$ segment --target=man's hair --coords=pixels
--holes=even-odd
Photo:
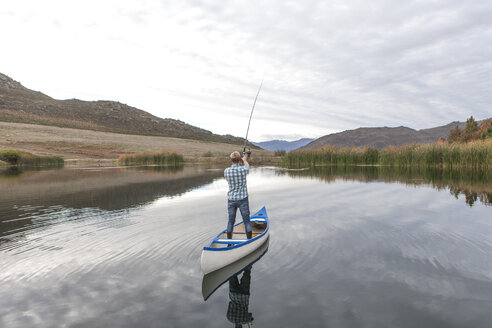
[[[240,163],[241,160],[241,156],[239,152],[237,151],[235,151],[230,154],[230,159],[231,159],[233,163]]]

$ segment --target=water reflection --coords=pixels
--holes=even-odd
[[[477,200],[486,205],[492,205],[492,170],[476,170],[470,169],[452,170],[433,168],[384,167],[366,166],[322,166],[310,168],[305,170],[286,170],[280,174],[287,174],[292,177],[311,177],[328,182],[334,181],[338,179],[349,180],[353,180],[365,182],[397,182],[415,186],[425,185],[429,185],[438,190],[448,189],[451,195],[457,198],[464,196],[465,201],[471,208]]]
[[[1,206],[11,212],[0,211],[1,225],[16,224],[18,231],[1,228],[10,241],[17,232],[20,241],[0,244],[0,326],[5,327],[72,327],[233,327],[227,318],[230,278],[238,274],[239,284],[247,266],[262,254],[260,250],[235,266],[205,276],[201,275],[199,260],[202,247],[220,229],[225,228],[227,183],[222,179],[223,170],[213,171],[186,167],[180,172],[127,169],[93,170],[62,170],[46,172],[25,172],[14,178],[0,179]],[[326,176],[335,183],[324,183],[324,176],[298,177],[267,168],[252,170],[248,181],[253,207],[268,205],[271,216],[271,242],[268,246],[268,259],[252,264],[248,310],[258,327],[490,327],[492,302],[492,234],[491,207],[481,205],[478,195],[479,178],[472,183],[478,199],[471,208],[462,199],[455,201],[445,188],[443,193],[431,187],[439,178],[426,183],[418,173],[406,185],[375,173],[373,183],[360,183],[368,177],[362,173],[357,180],[347,173],[340,178]],[[24,213],[17,222],[6,222],[16,211]],[[109,197],[105,192],[124,198]]]
[[[50,171],[55,171],[59,170],[63,168],[63,166],[18,166],[14,165],[16,166],[8,166],[5,168],[0,168],[0,180],[3,178],[8,178],[17,177],[21,175],[22,174],[31,172]]]
[[[234,324],[236,328],[241,328],[245,324],[249,325],[254,319],[252,315],[249,311],[250,284],[251,280],[251,266],[248,266],[243,272],[241,277],[239,280],[239,274],[235,275],[229,279],[229,303],[226,316],[228,320]]]
[[[0,172],[0,178],[4,178],[4,179],[18,176],[22,173],[22,169],[20,167],[16,166],[10,166],[5,169],[1,169]]]
[[[229,303],[227,307],[226,318],[237,327],[242,327],[242,325],[249,325],[253,320],[252,314],[249,309],[251,278],[251,272],[254,264],[260,260],[268,252],[269,240],[268,238],[263,245],[247,256],[223,268],[205,275],[202,281],[202,295],[205,301],[222,285],[228,282]]]
[[[98,218],[102,221],[111,219],[114,214],[152,202],[163,197],[176,197],[190,190],[210,183],[222,176],[222,172],[216,172],[194,167],[179,168],[167,167],[142,167],[138,168],[119,168],[36,170],[10,168],[3,172],[0,178],[0,243],[21,237],[24,231],[74,219],[93,218]],[[106,215],[101,215],[102,210]]]

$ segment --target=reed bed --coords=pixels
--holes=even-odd
[[[28,152],[11,149],[0,150],[0,160],[9,164],[10,165],[36,166],[63,166],[64,162],[63,158],[56,156],[39,156]]]
[[[144,153],[128,154],[121,155],[118,159],[118,164],[126,166],[133,165],[163,165],[178,166],[183,164],[184,160],[183,155],[172,152],[142,152]]]
[[[414,144],[397,147],[390,147],[380,150],[372,147],[358,148],[338,148],[331,146],[324,147],[316,150],[300,151],[295,151],[289,152],[281,164],[291,167],[317,166],[320,165],[362,165],[401,166],[432,167],[459,168],[476,168],[485,169],[492,168],[492,140],[488,139],[483,141],[475,141],[462,144],[454,143]]]

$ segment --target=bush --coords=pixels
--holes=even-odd
[[[15,150],[12,150],[8,149],[6,150],[1,150],[0,153],[0,160],[1,160],[13,165],[18,164],[18,162],[20,158],[21,157],[19,152]]]
[[[15,150],[0,150],[0,160],[4,161],[12,165],[20,165],[43,166],[60,166],[64,164],[63,158],[55,156],[38,156],[28,152],[19,151]]]
[[[488,133],[483,134],[483,139],[487,139],[492,138],[492,127],[490,127],[487,132]]]
[[[281,157],[285,156],[286,155],[286,151],[284,150],[277,150],[274,152],[274,156]]]
[[[210,151],[205,152],[203,155],[203,157],[213,157],[213,153],[209,150]]]

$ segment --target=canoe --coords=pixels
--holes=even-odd
[[[243,221],[236,224],[233,229],[232,239],[227,239],[226,228],[221,232],[211,241],[209,245],[203,248],[201,258],[201,270],[205,274],[215,271],[228,265],[246,256],[261,246],[268,239],[269,233],[269,223],[266,208],[264,207],[260,210],[251,216],[250,220],[252,224],[252,238],[247,240]]]
[[[207,274],[203,276],[202,283],[202,295],[205,301],[221,286],[228,281],[232,277],[236,275],[240,274],[247,268],[252,268],[253,264],[257,262],[267,253],[269,244],[269,237],[267,237],[267,240],[258,248],[251,253],[242,258],[237,261],[230,264],[222,268]]]

